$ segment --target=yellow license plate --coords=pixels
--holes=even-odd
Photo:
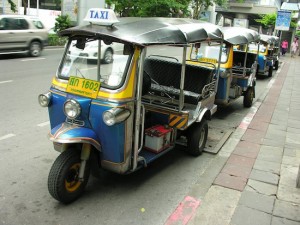
[[[217,63],[217,60],[212,58],[200,58],[200,60],[198,61],[202,62],[213,63],[213,64]]]
[[[90,98],[94,98],[94,100],[97,96],[100,88],[100,82],[92,80],[84,79],[85,78],[72,77],[72,75],[69,79],[67,87],[66,92],[73,94],[79,95]]]

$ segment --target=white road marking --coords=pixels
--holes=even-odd
[[[6,83],[13,82],[13,80],[9,80],[5,81],[0,81],[0,84]]]
[[[48,122],[41,123],[36,126],[42,127],[50,125],[50,121],[46,121]]]
[[[0,141],[3,140],[16,136],[15,134],[9,134],[5,135],[1,137],[0,136]]]
[[[31,61],[44,60],[46,58],[36,58],[34,59],[27,59],[21,60],[22,62]]]

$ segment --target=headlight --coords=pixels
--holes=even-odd
[[[130,115],[130,111],[126,109],[118,108],[114,108],[109,110],[108,110],[103,113],[103,120],[106,125],[111,126],[115,124],[119,123],[127,119]]]
[[[39,104],[43,107],[47,107],[49,105],[50,101],[52,95],[51,92],[49,92],[45,94],[40,94],[38,97]]]
[[[66,101],[64,105],[64,114],[70,119],[74,119],[78,117],[80,115],[81,111],[81,107],[79,103],[75,100],[74,99],[70,99]]]

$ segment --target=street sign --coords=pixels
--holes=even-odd
[[[278,11],[277,14],[276,22],[275,27],[276,30],[282,30],[286,31],[289,30],[290,26],[291,18],[291,11]]]

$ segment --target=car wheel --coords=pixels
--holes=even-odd
[[[194,156],[198,156],[201,155],[205,147],[207,139],[208,133],[208,126],[207,121],[203,118],[201,122],[200,123],[196,123],[188,130],[187,141],[187,152]]]
[[[273,70],[273,66],[269,66],[268,75],[268,77],[272,77]]]
[[[249,87],[246,91],[244,95],[244,98],[243,103],[244,107],[250,108],[252,106],[254,95],[254,87]]]
[[[30,44],[29,51],[29,55],[33,57],[37,57],[40,56],[42,49],[41,43],[36,41],[34,41]]]
[[[277,70],[278,70],[279,65],[278,61],[275,61],[274,69]]]
[[[69,149],[60,154],[55,161],[52,166],[49,173],[48,182],[48,190],[52,197],[61,202],[66,204],[74,201],[81,196],[88,181],[89,176],[90,172],[89,163],[87,162],[84,173],[84,177],[83,181],[79,180],[79,170],[81,165],[80,152],[75,149]]]
[[[113,53],[111,49],[107,49],[104,54],[103,61],[106,65],[107,64],[112,63],[113,59]]]

